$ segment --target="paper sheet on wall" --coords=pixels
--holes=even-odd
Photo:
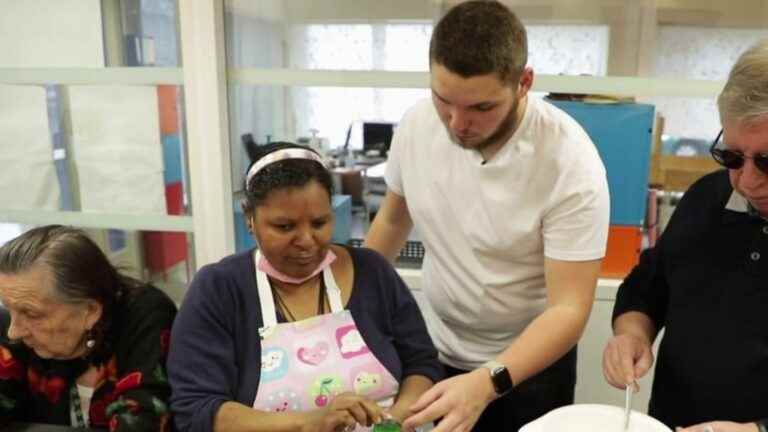
[[[0,85],[0,161],[0,208],[9,209],[29,209],[58,210],[60,192],[53,157],[47,110],[46,91],[42,86],[24,86]]]
[[[163,174],[163,163],[156,87],[146,86],[71,86],[67,90],[70,110],[71,146],[77,174],[81,207],[83,211],[100,211],[118,213],[166,214]]]

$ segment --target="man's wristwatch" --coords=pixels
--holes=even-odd
[[[483,364],[482,367],[488,369],[490,373],[491,380],[493,384],[497,397],[503,396],[510,392],[513,389],[514,385],[513,381],[506,367],[501,363],[492,360]]]

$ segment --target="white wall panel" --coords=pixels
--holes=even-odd
[[[47,111],[46,92],[42,86],[22,86],[0,85],[0,151],[0,208],[11,209],[33,209],[58,210],[60,192],[54,164]]]
[[[102,211],[120,213],[167,214],[164,191],[162,148],[160,134],[157,92],[155,87],[143,86],[69,86],[68,91],[71,142],[81,207],[82,211]]]
[[[101,7],[100,0],[0,0],[0,63],[0,67],[104,67]]]

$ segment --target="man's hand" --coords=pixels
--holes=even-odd
[[[608,383],[620,389],[624,389],[628,384],[633,382],[644,376],[653,364],[654,360],[650,342],[647,340],[631,334],[621,334],[611,338],[607,344],[603,354],[603,373]]]
[[[488,370],[484,368],[480,368],[471,372],[463,374],[441,381],[421,396],[411,408],[412,415],[406,419],[403,425],[403,431],[412,431],[419,426],[443,418],[432,432],[463,432],[470,431],[486,407],[496,396]]]
[[[382,420],[382,409],[374,402],[366,398],[350,393],[343,393],[336,396],[328,406],[322,409],[306,412],[304,423],[301,429],[304,432],[336,432],[353,430],[357,424],[369,426]]]
[[[719,421],[708,422],[695,425],[684,428],[677,427],[675,432],[759,432],[758,426],[754,423],[739,423]]]

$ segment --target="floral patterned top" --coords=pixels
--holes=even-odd
[[[110,350],[103,355],[104,361],[95,362],[101,375],[93,393],[88,414],[90,428],[107,428],[111,431],[165,431],[171,428],[168,401],[171,391],[167,378],[165,364],[169,343],[171,326],[176,314],[176,306],[166,295],[156,288],[147,286],[128,296],[115,307],[112,328],[107,334],[111,339]],[[9,343],[7,335],[10,318],[8,312],[0,307],[0,421],[17,421],[71,425],[70,390],[78,377],[93,363],[82,359],[63,361],[42,359],[21,343]]]

